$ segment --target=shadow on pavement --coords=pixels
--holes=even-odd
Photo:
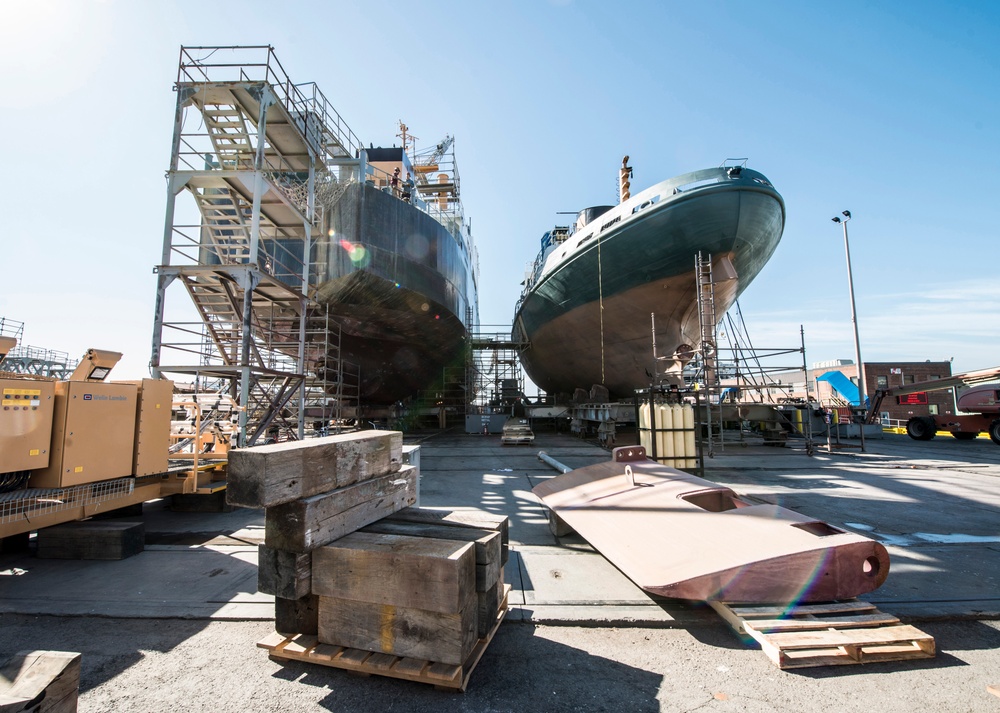
[[[275,673],[276,677],[331,690],[319,703],[326,710],[362,710],[372,699],[386,702],[397,701],[412,713],[479,710],[546,711],[613,710],[636,712],[661,710],[657,698],[663,679],[661,675],[636,668],[535,635],[537,627],[527,624],[505,623],[499,630],[472,675],[466,693],[438,690],[426,684],[372,676],[359,683],[357,675],[345,671],[292,662]]]

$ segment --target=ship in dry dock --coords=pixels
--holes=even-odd
[[[612,398],[626,398],[666,371],[666,378],[680,384],[682,370],[701,343],[697,279],[699,255],[711,269],[715,311],[719,319],[768,262],[782,235],[785,219],[784,200],[767,178],[742,162],[688,173],[661,182],[632,196],[624,189],[619,205],[590,207],[580,211],[573,226],[556,227],[543,235],[539,254],[526,275],[523,292],[515,311],[513,339],[529,344],[520,357],[526,372],[537,386],[550,394],[573,394],[575,389],[603,385]],[[654,362],[652,333],[654,323],[658,359]]]
[[[453,151],[453,138],[449,137],[425,152],[409,154],[403,147],[361,149],[362,162],[370,168],[368,181],[350,183],[326,209],[326,233],[317,246],[321,274],[314,298],[328,308],[343,330],[342,358],[360,365],[361,402],[372,404],[390,404],[431,388],[440,389],[444,367],[462,363],[471,330],[478,317],[476,252],[460,200],[460,182]],[[415,184],[409,197],[403,193],[407,174]],[[393,186],[393,175],[399,175],[398,185]]]
[[[293,82],[269,46],[185,47],[180,52],[162,259],[156,267],[157,293],[150,364],[153,375],[177,374],[194,380],[196,388],[224,391],[238,400],[241,446],[262,437],[303,437],[306,422],[318,428],[364,418],[424,393],[435,399],[450,365],[464,368],[470,333],[478,320],[477,254],[463,208],[453,138],[420,144],[400,121],[397,145],[362,142],[315,84]]]

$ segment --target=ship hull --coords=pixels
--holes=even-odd
[[[597,218],[555,251],[546,270],[525,293],[515,315],[514,335],[529,342],[521,361],[533,382],[548,393],[560,394],[602,383],[613,397],[624,397],[652,383],[654,368],[652,329],[655,314],[657,354],[669,356],[680,346],[700,344],[695,267],[698,254],[712,258],[716,315],[720,318],[765,265],[779,242],[784,223],[784,203],[780,196],[759,173],[744,170],[738,179],[720,179],[690,190],[673,191],[693,178],[703,183],[717,174],[711,169],[661,183]],[[644,209],[635,210],[655,196],[657,200]]]
[[[409,204],[367,185],[353,184],[327,211],[327,232],[317,246],[317,259],[324,273],[314,298],[328,309],[341,330],[340,347],[342,359],[360,368],[360,402],[371,405],[386,405],[411,398],[423,391],[441,389],[445,367],[463,363],[469,330],[478,311],[473,262],[465,246],[433,218]]]

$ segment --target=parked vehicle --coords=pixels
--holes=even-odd
[[[940,431],[950,432],[956,440],[972,440],[985,431],[996,445],[1000,445],[1000,382],[1000,366],[989,369],[962,373],[943,378],[876,391],[866,416],[865,423],[874,423],[882,402],[888,396],[898,397],[921,392],[939,390],[965,385],[980,384],[967,390],[958,397],[956,405],[961,414],[914,416],[906,422],[906,433],[915,440],[931,440]]]
[[[939,430],[950,432],[955,439],[962,440],[972,440],[982,432],[987,432],[994,443],[1000,446],[1000,384],[986,384],[969,389],[958,398],[957,404],[959,411],[968,412],[960,415],[934,416],[917,416],[910,419],[906,425],[907,435],[916,440],[931,440]]]

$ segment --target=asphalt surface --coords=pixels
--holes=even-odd
[[[502,447],[497,437],[444,434],[420,440],[422,507],[476,507],[510,517],[512,556],[504,575],[511,586],[510,611],[462,694],[441,692],[423,684],[349,674],[310,665],[273,662],[254,644],[273,630],[273,600],[256,592],[256,545],[263,537],[263,512],[247,510],[212,514],[174,513],[161,501],[145,505],[146,551],[119,563],[36,559],[30,552],[0,554],[0,657],[28,648],[83,652],[80,711],[275,710],[367,710],[376,709],[501,711],[548,710],[885,710],[1000,711],[1000,700],[985,689],[1000,682],[1000,588],[997,581],[1000,541],[1000,449],[987,440],[914,442],[902,435],[868,442],[866,454],[853,447],[807,456],[800,442],[779,449],[730,441],[707,460],[705,476],[760,502],[774,502],[884,542],[893,563],[887,583],[864,598],[937,638],[935,659],[779,671],[759,650],[740,641],[709,608],[650,599],[576,535],[555,539],[530,488],[557,473],[536,458],[540,449],[573,468],[608,459],[608,452],[566,434],[540,434],[534,447]]]

